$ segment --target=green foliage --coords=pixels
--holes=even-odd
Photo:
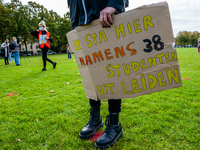
[[[60,46],[59,45],[53,46],[55,45],[51,45],[51,50],[56,52],[57,53],[61,52],[60,51]]]
[[[79,71],[74,58],[69,60],[66,55],[49,55],[48,57],[58,63],[55,70],[50,63],[47,63],[47,71],[42,73],[42,61],[41,56],[33,56],[29,57],[31,64],[27,59],[21,58],[21,62],[22,66],[18,67],[12,63],[8,66],[4,66],[4,60],[0,57],[0,72],[1,76],[0,95],[0,149],[46,149],[81,150],[85,149],[90,150],[94,150],[94,143],[90,141],[84,141],[79,139],[78,135],[81,129],[87,122],[90,116],[87,113],[90,108],[88,98],[85,97],[82,81]],[[183,80],[183,87],[154,93],[137,97],[133,99],[122,99],[122,110],[120,114],[120,119],[123,129],[123,135],[110,150],[135,150],[158,149],[169,149],[200,150],[200,119],[199,121],[200,114],[199,110],[200,106],[200,66],[199,64],[200,56],[195,48],[189,48],[187,49],[178,49],[178,54],[182,78],[188,78],[191,80]],[[106,100],[102,100],[101,113],[104,123],[108,110],[108,105]],[[14,93],[15,91],[19,94],[7,98],[7,93]],[[71,84],[66,84],[68,82]]]
[[[63,53],[67,53],[67,50],[66,49],[62,49],[61,52]]]
[[[176,45],[186,45],[190,44],[191,45],[197,45],[197,41],[200,34],[198,31],[192,32],[184,31],[180,31],[177,36],[175,40]]]
[[[27,5],[22,5],[22,3],[18,0],[12,0],[11,3],[5,3],[4,5],[0,5],[0,38],[0,43],[6,39],[4,38],[8,38],[10,41],[14,36],[17,37],[21,36],[22,38],[22,43],[26,45],[25,46],[31,42],[33,43],[37,41],[35,37],[31,36],[30,32],[38,29],[38,25],[41,20],[45,21],[52,38],[54,41],[52,44],[53,46],[59,48],[54,51],[59,52],[60,52],[61,47],[65,47],[66,43],[68,43],[66,36],[67,32],[71,31],[71,24],[69,14],[69,12],[66,13],[63,18],[60,16],[55,12],[53,10],[49,11],[42,5],[40,5],[34,2],[29,1]]]

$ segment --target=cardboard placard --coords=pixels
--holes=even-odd
[[[172,48],[172,44],[174,41],[172,30],[171,21],[167,2],[159,3],[141,7],[115,16],[114,19],[114,24],[109,28],[104,28],[103,29],[98,19],[89,24],[80,26],[67,34],[67,37],[72,51],[74,51],[74,55],[80,71],[86,96],[94,100],[111,99],[133,98],[137,96],[174,88],[182,86],[181,76],[180,73],[178,59],[176,50]]]

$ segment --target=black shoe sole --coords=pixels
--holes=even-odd
[[[123,128],[121,131],[117,136],[112,142],[105,145],[97,145],[95,141],[95,145],[94,145],[96,149],[106,149],[110,147],[122,136],[123,130]]]
[[[99,124],[95,130],[91,133],[87,135],[81,135],[79,132],[79,135],[80,139],[87,140],[93,137],[96,132],[102,127],[103,127],[103,122],[100,123],[102,124]]]

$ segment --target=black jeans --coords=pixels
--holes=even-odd
[[[121,110],[121,99],[109,99],[108,102],[109,108],[108,106],[108,111],[111,113],[119,113]],[[93,107],[100,107],[101,105],[101,101],[99,100],[97,101],[90,99],[89,98],[90,102],[90,106]]]
[[[9,53],[8,49],[7,51],[5,50],[4,56],[5,65],[8,64],[9,64],[8,58],[9,54]],[[6,57],[5,58],[6,55],[8,56]],[[6,54],[6,53],[7,53],[8,54]]]
[[[9,64],[8,57],[4,57],[5,65],[8,64]]]
[[[51,60],[47,58],[47,53],[49,49],[48,47],[44,46],[44,48],[42,48],[42,56],[44,68],[46,68],[46,61],[47,61],[53,64],[53,60],[52,62]]]

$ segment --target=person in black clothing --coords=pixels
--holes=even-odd
[[[112,15],[113,14],[117,14],[121,13],[125,11],[125,6],[129,5],[128,4],[128,0],[68,0],[68,5],[70,9],[70,14],[72,29],[75,29],[75,27],[85,24],[87,24],[96,19],[100,19],[99,20],[103,28],[105,28],[109,27],[113,24]],[[109,114],[106,120],[106,128],[103,134],[99,137],[95,143],[95,147],[98,148],[107,148],[113,145],[117,139],[121,136],[123,131],[121,125],[119,121],[119,114],[121,110],[121,99],[109,99],[108,102],[109,108],[108,106]],[[103,125],[102,119],[100,113],[100,108],[101,104],[100,100],[96,101],[92,99],[89,99],[90,104],[91,108],[90,118],[88,122],[85,127],[84,126],[79,134],[80,139],[88,139],[94,136],[95,132],[97,132],[99,128],[101,128]]]
[[[42,71],[46,71],[46,61],[50,62],[51,64],[52,62],[53,68],[55,68],[57,63],[47,58],[47,53],[50,48],[50,42],[53,42],[53,40],[50,35],[50,32],[47,31],[46,26],[44,21],[41,21],[39,24],[39,29],[35,31],[32,31],[31,34],[32,35],[38,38],[39,42],[39,45],[42,50],[42,56],[44,68],[43,67]]]

